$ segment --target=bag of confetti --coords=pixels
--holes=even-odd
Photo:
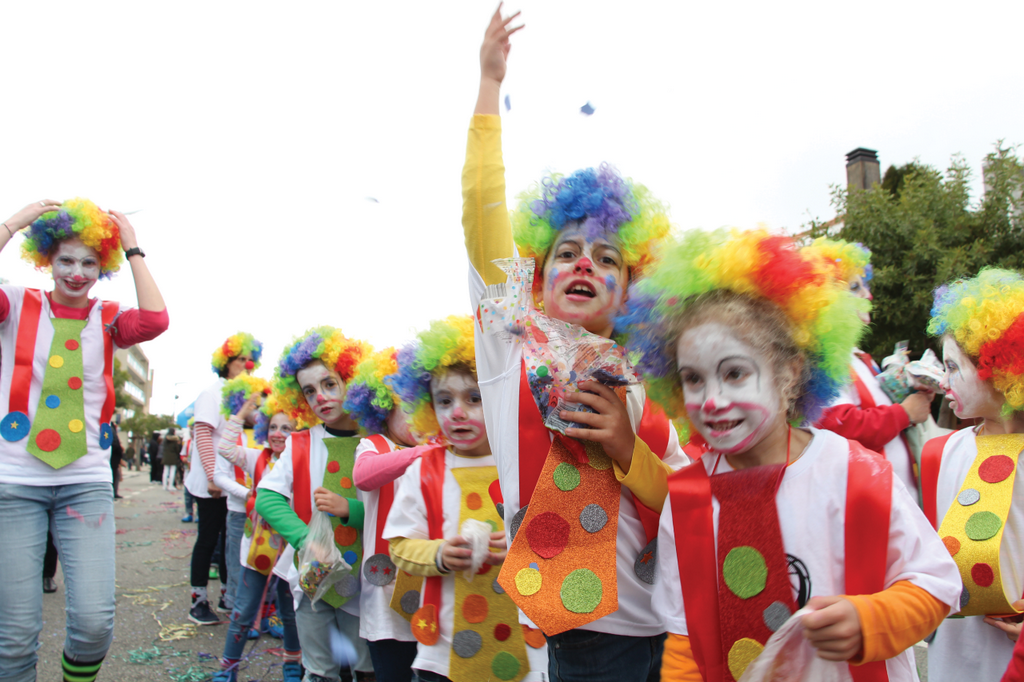
[[[352,567],[345,562],[334,541],[334,534],[331,522],[327,514],[318,510],[313,510],[307,536],[298,553],[297,560],[300,586],[313,605],[337,582],[350,573]]]
[[[853,682],[847,663],[830,661],[819,658],[816,650],[805,638],[801,617],[813,610],[805,607],[793,614],[769,639],[760,655],[748,665],[738,682]]]

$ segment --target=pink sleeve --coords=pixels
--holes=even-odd
[[[216,455],[213,439],[214,427],[204,422],[196,422],[194,428],[196,445],[200,455],[200,459],[208,480],[213,481],[215,469]]]
[[[122,348],[127,348],[133,345],[154,339],[165,331],[169,325],[169,317],[166,309],[156,312],[131,308],[121,312],[117,319],[114,340],[117,345]]]
[[[0,288],[0,322],[5,321],[9,315],[10,309],[10,305],[9,300],[5,292]]]
[[[401,476],[406,470],[426,449],[435,446],[418,446],[418,447],[403,449],[382,454],[372,450],[368,450],[362,453],[356,460],[353,471],[353,477],[357,487],[365,492],[375,490]]]

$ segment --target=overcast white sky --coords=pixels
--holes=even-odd
[[[442,2],[94,2],[5,2],[0,10],[0,211],[4,218],[35,199],[87,196],[106,208],[143,211],[131,218],[169,308],[171,329],[144,347],[157,374],[152,411],[182,409],[213,379],[208,358],[225,337],[243,328],[266,342],[265,377],[288,339],[317,324],[331,324],[380,346],[402,343],[432,318],[469,310],[461,232],[460,172],[478,81],[478,47],[494,4],[491,0]],[[829,185],[845,182],[845,154],[860,145],[878,150],[883,168],[915,159],[944,168],[954,153],[962,153],[980,176],[980,162],[996,140],[1024,143],[1024,92],[1020,85],[1019,35],[1024,18],[1023,2],[631,2],[524,0],[505,7],[520,10],[528,28],[515,36],[505,88],[513,108],[504,114],[504,149],[510,198],[549,169],[568,172],[608,160],[669,204],[677,228],[766,225],[794,230],[811,217],[830,218]],[[16,283],[49,288],[48,279],[21,262],[14,243],[0,255],[0,275]],[[128,268],[93,290],[98,297],[136,301]],[[578,113],[587,100],[597,109],[591,118]]]

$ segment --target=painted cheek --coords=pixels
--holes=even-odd
[[[548,274],[548,290],[550,291],[554,289],[558,280],[565,274],[561,272],[556,268],[552,268]]]
[[[605,285],[610,294],[615,294],[618,288],[617,285],[617,281],[615,277],[611,275],[607,275],[605,279]]]

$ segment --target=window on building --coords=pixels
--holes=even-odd
[[[127,353],[127,361],[129,366],[140,378],[145,379],[147,378],[147,372],[141,361],[131,353]]]
[[[124,385],[124,389],[126,393],[141,403],[145,403],[145,394],[142,388],[127,380]]]

